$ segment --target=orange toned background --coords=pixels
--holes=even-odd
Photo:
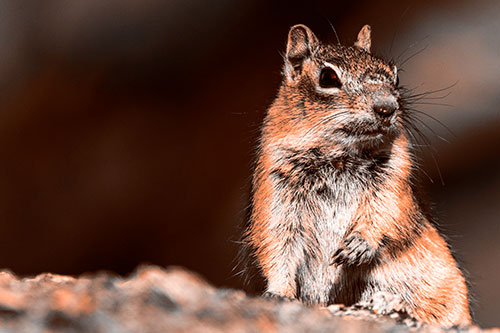
[[[429,154],[422,154],[424,168],[434,182],[423,182],[436,207],[444,231],[470,275],[476,300],[476,318],[482,326],[500,326],[497,314],[500,307],[500,288],[497,281],[500,274],[500,85],[500,5],[494,1],[304,1],[217,1],[145,0],[28,1],[6,0],[0,2],[0,265],[24,276],[49,271],[69,275],[104,269],[126,275],[142,262],[164,265],[182,265],[201,273],[218,286],[241,287],[241,281],[231,275],[237,249],[238,226],[243,221],[249,200],[249,184],[253,155],[260,123],[279,86],[283,53],[288,27],[299,22],[309,25],[323,41],[336,41],[328,21],[334,25],[343,44],[352,43],[362,24],[372,24],[374,52],[402,61],[414,54],[402,67],[401,83],[422,92],[454,85],[439,102],[450,106],[420,105],[420,109],[442,121],[455,133],[455,137],[431,118],[421,117],[438,134],[451,142],[445,143],[424,127],[431,140],[445,185],[441,184],[438,170]]]

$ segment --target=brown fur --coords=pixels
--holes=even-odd
[[[290,30],[285,60],[284,79],[278,95],[269,110],[263,126],[258,159],[253,181],[252,215],[246,239],[267,282],[267,294],[300,299],[307,303],[329,304],[334,303],[352,304],[369,299],[375,292],[382,291],[401,296],[409,315],[428,323],[446,326],[470,324],[467,289],[464,278],[444,241],[423,213],[412,185],[414,166],[410,143],[405,134],[404,101],[396,84],[396,66],[370,54],[370,28],[365,25],[353,47],[322,45],[307,27],[298,24]],[[319,82],[324,67],[332,66],[341,83],[341,88],[323,88]]]

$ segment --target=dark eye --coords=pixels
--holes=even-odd
[[[321,71],[319,79],[319,83],[320,87],[325,88],[340,88],[342,84],[341,83],[336,73],[332,68],[326,67],[321,70]]]
[[[399,85],[399,75],[397,75],[396,78],[395,86],[398,87]]]

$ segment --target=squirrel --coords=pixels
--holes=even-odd
[[[290,28],[284,61],[283,79],[276,98],[269,108],[262,127],[252,185],[252,200],[250,218],[243,238],[267,284],[265,295],[299,300],[307,304],[354,304],[368,301],[375,293],[384,292],[399,296],[403,302],[403,310],[410,316],[425,323],[447,327],[471,325],[466,281],[447,245],[425,213],[413,181],[417,167],[410,139],[405,130],[405,100],[398,81],[397,65],[371,54],[371,28],[367,24],[361,29],[353,46],[323,44],[306,25],[296,25]]]

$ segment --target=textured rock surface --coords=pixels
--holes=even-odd
[[[165,269],[153,266],[141,267],[127,279],[103,273],[76,278],[50,274],[43,274],[33,278],[20,279],[8,272],[0,272],[0,332],[59,332],[170,332],[174,331],[197,332],[246,332],[269,331],[292,332],[325,332],[329,331],[348,332],[441,332],[438,328],[424,326],[394,311],[384,316],[378,315],[368,308],[382,308],[384,303],[393,301],[381,297],[372,304],[348,308],[336,305],[325,308],[304,306],[298,302],[283,301],[246,296],[242,291],[214,288],[197,275],[177,267]],[[477,327],[470,331],[479,331]]]

